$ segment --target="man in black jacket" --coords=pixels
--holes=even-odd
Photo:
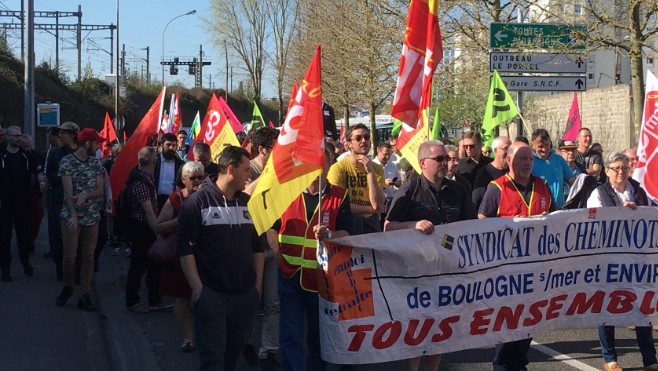
[[[176,177],[180,168],[186,163],[178,157],[176,153],[177,145],[177,139],[175,134],[171,133],[167,133],[162,136],[160,143],[161,152],[157,159],[153,173],[157,195],[157,199],[158,209],[162,209],[170,194],[174,192],[176,188]]]
[[[247,331],[252,324],[262,288],[263,256],[263,240],[258,236],[247,208],[249,196],[242,192],[250,176],[249,153],[241,147],[228,146],[221,152],[218,162],[220,174],[206,178],[202,187],[186,199],[178,216],[177,246],[183,271],[191,287],[195,329],[201,365],[200,370],[234,370],[236,366]]]

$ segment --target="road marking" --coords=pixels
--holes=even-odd
[[[531,344],[534,349],[539,351],[559,361],[567,364],[579,370],[590,371],[599,371],[599,369],[588,365],[556,351],[546,346],[536,342],[533,340]]]

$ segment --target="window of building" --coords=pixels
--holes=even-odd
[[[582,14],[582,7],[579,5],[575,5],[574,8],[574,13],[580,15]]]
[[[647,67],[653,67],[654,65],[654,58],[652,57],[648,57],[646,61]]]

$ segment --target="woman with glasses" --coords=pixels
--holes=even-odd
[[[609,155],[604,164],[605,173],[607,177],[607,181],[596,188],[591,194],[587,201],[587,208],[615,206],[625,206],[634,210],[639,206],[646,206],[650,204],[646,193],[635,180],[629,178],[629,159],[624,153],[616,152]],[[615,331],[614,326],[607,326],[601,325],[598,329],[600,344],[605,363],[604,367],[606,371],[621,371],[622,369],[617,362],[617,355],[615,345]],[[637,326],[635,329],[637,341],[643,361],[644,370],[658,370],[658,363],[653,342],[651,326]]]
[[[181,328],[184,340],[180,350],[184,352],[191,352],[195,350],[192,331],[191,289],[181,267],[178,261],[172,267],[163,267],[161,274],[160,291],[163,296],[175,297],[174,312]],[[163,235],[168,235],[176,232],[178,226],[177,217],[183,202],[186,198],[197,190],[204,180],[204,167],[202,163],[197,161],[191,161],[182,166],[182,181],[185,187],[179,191],[172,193],[164,205],[157,220],[156,233]]]

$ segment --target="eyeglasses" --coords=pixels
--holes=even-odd
[[[192,181],[201,181],[205,178],[204,177],[203,175],[199,176],[192,176],[188,178]]]
[[[369,141],[371,137],[369,134],[365,134],[367,135],[356,135],[351,138],[351,140],[358,141],[356,142],[360,142],[363,140]]]
[[[475,144],[463,144],[463,148],[465,148],[470,149],[475,148]]]
[[[459,162],[460,159],[457,157],[448,157],[448,161],[455,162]]]
[[[499,149],[504,151],[507,152],[507,151],[509,147],[510,146],[505,146],[507,147],[496,147],[496,149]]]
[[[450,158],[449,156],[445,156],[439,155],[440,156],[432,157],[427,157],[424,159],[430,159],[436,161],[440,163],[445,162],[447,162]]]
[[[627,172],[629,171],[629,167],[624,166],[620,167],[609,167],[607,168],[617,173],[622,172]]]

